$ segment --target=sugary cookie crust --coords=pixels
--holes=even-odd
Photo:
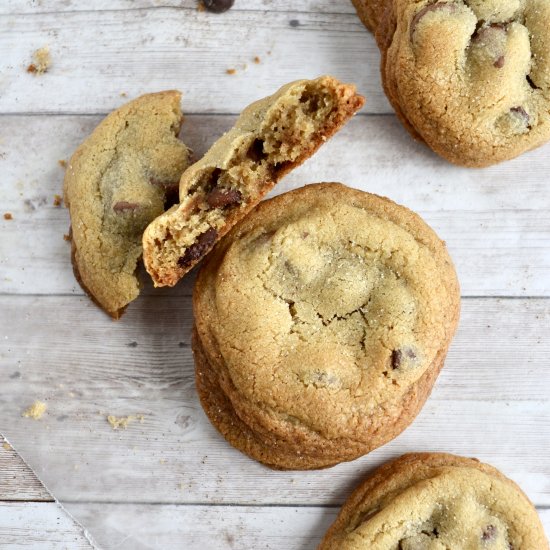
[[[173,194],[182,173],[188,165],[189,151],[177,137],[183,120],[180,105],[181,94],[176,91],[167,91],[142,96],[126,104],[106,117],[77,150],[69,162],[64,181],[64,196],[71,217],[72,253],[74,273],[79,283],[95,302],[114,318],[119,318],[127,305],[139,295],[139,282],[135,273],[138,261],[142,254],[141,240],[143,231],[147,224],[164,211],[167,195]]]
[[[356,489],[343,506],[337,518],[324,537],[318,550],[394,550],[447,550],[546,550],[548,546],[541,523],[533,506],[518,486],[494,468],[476,460],[442,453],[414,453],[406,455],[379,468]]]
[[[550,4],[542,0],[494,0],[490,2],[469,1],[391,0],[377,29],[377,38],[382,54],[382,74],[385,91],[400,118],[414,137],[421,137],[434,151],[454,163],[474,167],[487,166],[513,157],[541,145],[550,139],[550,37],[546,31],[550,22]]]
[[[143,237],[144,263],[156,286],[172,286],[199,261],[230,228],[247,214],[284,175],[307,159],[329,138],[341,128],[364,103],[364,98],[356,94],[355,86],[343,84],[328,75],[314,80],[303,80],[287,84],[273,95],[252,104],[245,109],[232,129],[216,142],[203,158],[184,173],[180,183],[180,204],[156,219],[146,230]]]
[[[390,440],[410,423],[423,404],[440,369],[458,319],[459,295],[456,274],[443,244],[418,216],[390,201],[336,184],[319,184],[303,188],[263,203],[211,253],[196,282],[194,297],[196,326],[201,349],[238,417],[269,446],[271,440],[284,439],[287,452],[303,452],[311,456],[310,468],[355,458]],[[276,467],[293,467],[281,461]]]

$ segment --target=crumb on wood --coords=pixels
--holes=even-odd
[[[22,413],[22,417],[31,418],[35,420],[40,420],[43,416],[47,409],[47,404],[39,400],[37,400],[29,407]]]
[[[143,423],[144,419],[143,413],[138,415],[131,415],[124,417],[117,417],[113,415],[108,415],[107,418],[108,423],[110,424],[113,430],[117,430],[121,428],[126,429],[131,422],[137,420],[141,423]]]
[[[7,451],[11,451],[12,449],[11,445],[6,441],[4,441],[3,446],[3,448]]]
[[[202,1],[199,1],[197,4],[197,11],[202,12],[206,11],[206,9]]]
[[[13,220],[13,216],[12,213],[8,212],[5,212],[3,216],[5,220]]]
[[[66,169],[67,165],[67,161],[63,159],[59,159],[58,162],[59,166],[63,168],[64,169]]]
[[[64,234],[63,237],[64,240],[68,242],[72,241],[71,240],[71,238],[70,234]]]
[[[49,49],[47,46],[35,50],[32,57],[33,61],[27,68],[27,72],[32,74],[39,75],[43,74],[48,71],[48,70],[51,65],[51,57]]]
[[[237,69],[232,68],[228,68],[226,71],[227,74],[230,75],[235,75],[237,71],[235,70]]]
[[[63,201],[62,197],[58,194],[55,194],[54,197],[53,202],[53,206],[55,207],[59,207],[61,206]]]
[[[261,62],[261,58],[259,56],[255,56],[253,59],[254,63],[256,64],[260,64]]]
[[[127,92],[120,92],[120,97],[124,97],[124,98],[128,96]]]

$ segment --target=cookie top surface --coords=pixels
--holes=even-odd
[[[460,301],[455,271],[443,243],[417,215],[387,199],[357,191],[339,184],[319,184],[308,186],[264,202],[214,249],[198,277],[194,298],[196,326],[209,360],[214,364],[223,362],[241,399],[322,433],[326,438],[353,437],[369,423],[368,415],[389,400],[399,399],[433,364],[439,351],[446,348],[455,329]]]
[[[359,549],[380,550],[488,550],[546,550],[548,545],[535,509],[517,485],[492,467],[474,460],[445,454],[420,453],[407,455],[380,468],[358,488],[344,505],[338,517],[321,544],[320,550],[336,548],[343,550]]]
[[[180,107],[181,94],[177,90],[144,95],[126,104],[106,117],[76,151],[68,165],[64,184],[65,200],[70,209],[73,246],[73,259],[75,270],[83,286],[104,309],[115,317],[140,291],[135,273],[137,262],[142,253],[141,239],[143,231],[150,221],[163,212],[167,192],[176,189],[182,173],[188,164],[189,151],[177,137],[183,119]]]
[[[388,48],[383,73],[390,99],[399,106],[414,128],[436,152],[456,163],[471,166],[483,166],[511,158],[550,140],[550,35],[547,31],[550,24],[550,3],[545,0],[468,0],[430,1],[394,0],[392,9],[386,10],[385,17],[395,19],[391,26],[381,25],[390,36],[378,36],[379,43]]]

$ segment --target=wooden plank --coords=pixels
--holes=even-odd
[[[548,165],[546,149],[540,149],[513,161],[483,171],[462,169],[449,165],[409,138],[393,116],[356,117],[356,118],[312,158],[282,182],[275,192],[282,192],[310,182],[338,180],[359,188],[388,196],[420,213],[447,242],[458,269],[464,295],[550,296],[550,196],[547,191],[546,173]],[[0,187],[0,201],[4,210],[12,213],[14,220],[7,221],[0,217],[3,238],[0,242],[0,292],[24,294],[83,294],[73,278],[69,257],[70,246],[62,239],[69,226],[68,211],[53,206],[54,195],[61,193],[64,172],[56,161],[69,158],[75,148],[99,121],[100,117],[74,116],[3,116],[0,128],[0,165],[6,184]],[[199,157],[219,135],[228,129],[234,120],[233,116],[198,115],[187,117],[182,135]],[[189,294],[193,283],[187,280],[164,295]],[[521,195],[518,199],[518,181],[521,181]]]
[[[154,9],[170,7],[181,10],[197,10],[198,0],[96,0],[92,3],[84,1],[68,2],[64,0],[42,0],[38,3],[34,0],[5,0],[0,7],[0,14],[59,12],[86,11],[103,11],[149,9]],[[335,13],[356,13],[350,1],[344,0],[302,0],[298,3],[292,0],[237,0],[231,10],[248,11],[252,10],[266,12],[279,11],[295,13],[310,12]]]
[[[550,405],[546,391],[550,384],[549,354],[550,299],[522,300],[470,299],[464,301],[461,325],[444,370],[431,399],[413,426],[390,444],[357,461],[320,472],[294,473],[271,472],[229,447],[207,422],[195,394],[189,336],[191,325],[190,297],[146,297],[136,303],[121,322],[113,322],[82,297],[2,296],[0,302],[3,319],[0,353],[4,367],[0,373],[0,432],[5,433],[60,501],[335,505],[340,503],[358,478],[378,464],[410,450],[439,450],[477,457],[500,468],[520,483],[537,505],[550,505]],[[49,404],[45,417],[37,422],[20,416],[20,412],[37,398]],[[143,423],[135,419],[126,430],[113,431],[105,419],[107,415],[143,417]]]
[[[55,503],[18,502],[0,502],[0,544],[4,547],[13,550],[33,549],[40,548],[40,550],[77,550],[84,549],[88,550],[94,547],[86,537],[82,528]]]
[[[53,501],[53,498],[44,487],[35,475],[6,440],[0,434],[0,501]]]
[[[295,79],[315,77],[327,73],[347,81],[354,81],[369,99],[365,112],[391,112],[382,90],[378,68],[379,53],[373,39],[354,13],[272,12],[232,10],[218,17],[192,9],[159,8],[154,10],[100,11],[80,11],[64,13],[62,17],[51,12],[0,16],[0,54],[4,67],[0,76],[0,112],[71,113],[104,113],[119,105],[122,91],[134,97],[148,91],[177,88],[185,93],[186,112],[205,113],[238,113],[250,102],[273,92],[284,83]],[[53,63],[46,74],[36,76],[26,72],[33,50],[49,45]],[[236,69],[236,74],[226,74],[230,67]],[[257,55],[261,63],[253,62]]]

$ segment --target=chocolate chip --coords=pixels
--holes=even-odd
[[[503,56],[499,56],[495,61],[493,65],[494,65],[494,67],[499,69],[504,67],[505,63],[505,57]]]
[[[235,189],[214,188],[206,197],[206,201],[209,206],[213,208],[223,208],[240,204],[242,201],[242,196],[241,192]]]
[[[530,117],[526,110],[523,107],[519,106],[518,107],[514,107],[510,109],[510,112],[516,115],[524,121],[526,125],[529,125]]]
[[[264,142],[260,139],[255,139],[250,146],[246,154],[251,160],[255,162],[259,162],[266,159],[268,155],[264,151]]]
[[[207,11],[214,13],[222,13],[227,11],[234,5],[234,0],[202,0],[202,4]]]
[[[489,526],[486,526],[482,533],[481,540],[484,541],[489,541],[495,539],[497,534],[497,530],[496,526],[492,525],[487,525]]]
[[[119,212],[134,211],[138,209],[140,205],[136,203],[132,203],[125,201],[120,201],[116,203],[115,203],[112,210],[118,213]]]
[[[410,27],[410,38],[412,42],[413,37],[416,27],[419,22],[427,13],[432,12],[438,11],[442,9],[449,8],[449,10],[452,14],[456,10],[456,6],[454,3],[446,2],[437,2],[426,6],[418,12],[412,20]]]
[[[402,366],[404,361],[408,358],[409,360],[413,361],[418,357],[412,348],[407,346],[400,349],[393,350],[391,357],[391,365],[394,370],[398,369]]]
[[[397,349],[392,351],[391,360],[391,365],[394,370],[398,369],[401,365],[403,357],[403,354],[401,350]]]
[[[177,263],[182,267],[186,267],[202,257],[214,243],[218,235],[217,231],[213,228],[210,228],[206,231],[198,236],[193,244],[188,247],[183,255],[179,259]]]

